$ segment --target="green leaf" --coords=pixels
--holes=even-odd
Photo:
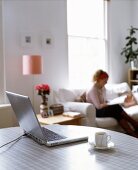
[[[127,63],[131,61],[132,61],[138,57],[138,50],[137,46],[138,42],[137,41],[137,37],[133,34],[137,33],[135,32],[138,31],[138,28],[133,27],[132,25],[128,30],[129,30],[129,34],[130,35],[126,36],[125,40],[126,38],[126,43],[122,50],[120,54],[124,56],[126,60],[125,59],[125,63]]]
[[[128,36],[125,38],[126,40],[131,38],[132,37]]]

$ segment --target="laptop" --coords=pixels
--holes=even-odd
[[[66,125],[47,125],[44,127],[41,126],[34,111],[33,107],[30,100],[28,96],[26,96],[19,94],[7,91],[6,90],[6,94],[12,107],[17,119],[20,126],[24,131],[26,135],[30,137],[40,144],[43,144],[49,146],[53,146],[62,144],[75,142],[84,140],[88,140],[88,135],[85,134],[87,133],[80,133],[80,128],[79,131],[75,133]]]

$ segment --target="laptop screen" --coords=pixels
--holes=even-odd
[[[10,92],[6,91],[7,96],[15,113],[20,126],[25,132],[30,134],[38,138],[43,139],[44,139],[43,133],[37,118],[33,108],[30,100],[28,96],[25,96]]]

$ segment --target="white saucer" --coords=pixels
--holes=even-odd
[[[113,149],[115,146],[116,145],[112,142],[109,142],[107,146],[108,147],[101,147],[97,146],[93,143],[88,143],[92,146],[93,146],[94,149],[103,150]]]

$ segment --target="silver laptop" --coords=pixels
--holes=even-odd
[[[6,91],[6,94],[13,109],[13,111],[14,111],[20,126],[24,131],[26,135],[30,137],[36,141],[41,144],[44,144],[48,146],[53,146],[68,143],[80,141],[84,140],[88,140],[88,136],[85,134],[76,133],[68,132],[71,130],[68,126],[64,125],[48,125],[44,127],[41,127],[33,108],[30,100],[28,96],[25,96],[18,94],[12,92]]]

